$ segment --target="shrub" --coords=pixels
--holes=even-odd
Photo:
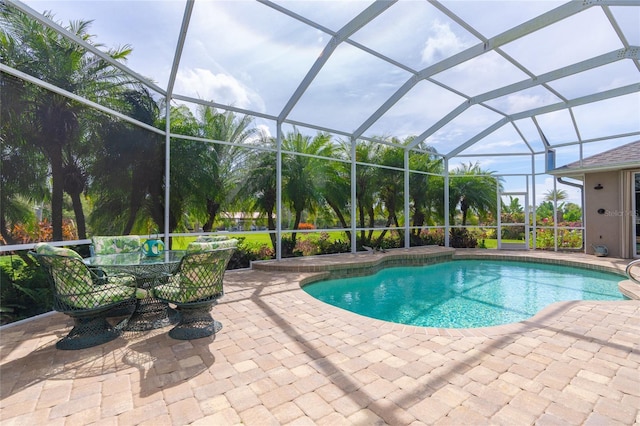
[[[558,248],[583,248],[583,237],[581,229],[558,229]],[[554,248],[554,229],[536,229],[536,247],[540,249],[550,249]],[[581,226],[580,222],[564,222],[559,224],[559,226],[566,227],[577,227]],[[544,222],[544,225],[548,225],[550,222]]]
[[[467,229],[461,228],[452,228],[450,232],[450,246],[454,248],[475,248],[477,245],[477,240]]]
[[[50,311],[53,305],[53,295],[44,271],[37,264],[27,265],[19,256],[5,255],[0,257],[0,292],[0,324],[4,324],[33,316]]]
[[[302,230],[313,230],[317,228],[312,224],[310,223],[300,222],[297,229]]]
[[[381,242],[378,248],[382,249],[386,249],[399,248],[404,246],[404,242],[399,233],[392,231],[387,234]]]
[[[309,256],[319,254],[319,248],[315,241],[313,237],[306,238],[301,238],[297,239],[296,244],[293,250],[293,256]]]
[[[299,256],[301,254],[295,254],[294,251],[295,245],[293,241],[292,237],[283,236],[281,239],[282,247],[282,256],[285,257]]]
[[[231,258],[226,270],[248,268],[251,261],[272,259],[274,256],[274,251],[266,245],[247,244],[244,237],[239,237],[237,247]]]
[[[423,243],[419,245],[435,245],[444,246],[444,229],[427,229],[420,232],[419,238]]]
[[[51,241],[53,232],[51,223],[45,218],[41,222],[25,223],[17,223],[12,226],[9,232],[10,235],[13,240],[20,244]],[[64,219],[62,224],[63,238],[65,241],[78,239],[77,232],[74,222],[69,219]],[[6,244],[1,236],[0,241]]]
[[[340,240],[331,241],[328,233],[322,232],[319,238],[314,242],[317,246],[317,254],[332,254],[339,253],[350,252],[351,247],[349,242],[344,242]]]

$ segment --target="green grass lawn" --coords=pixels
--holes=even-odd
[[[246,244],[250,246],[260,246],[265,245],[271,248],[271,241],[268,233],[244,234],[225,233],[220,235],[227,235],[231,238],[244,238]],[[185,249],[189,243],[195,241],[196,237],[174,237],[173,239],[172,248],[176,250],[181,250]],[[347,241],[346,234],[342,231],[330,231],[328,233],[331,241],[338,240]],[[318,239],[320,235],[320,232],[306,233],[297,232],[297,239],[304,239],[313,236]],[[282,233],[286,236],[290,236],[290,232]]]
[[[271,241],[268,233],[246,234],[236,234],[230,233],[226,234],[231,238],[244,238],[247,245],[258,247],[264,245],[271,247]],[[174,237],[173,248],[178,250],[187,248],[188,243],[193,241],[197,238],[196,237]],[[347,241],[346,234],[342,231],[332,231],[328,232],[331,241],[339,239],[343,241]],[[497,249],[498,244],[497,239],[484,239],[485,247],[488,249]],[[306,233],[302,233],[298,232],[297,239],[305,239],[312,236],[316,238],[320,236],[320,232]],[[523,240],[516,240],[502,239],[503,243],[523,243]],[[283,234],[288,236],[291,232],[287,232]]]

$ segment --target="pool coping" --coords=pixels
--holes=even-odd
[[[394,249],[381,252],[331,255],[291,258],[275,261],[252,262],[252,269],[263,271],[301,273],[305,274],[294,279],[305,296],[326,306],[340,311],[342,315],[352,315],[355,322],[367,321],[370,326],[384,328],[401,329],[403,333],[432,335],[455,337],[486,337],[526,332],[556,325],[559,318],[571,309],[598,304],[623,304],[630,301],[566,301],[556,302],[544,308],[533,316],[520,322],[487,327],[469,328],[435,328],[400,324],[367,317],[320,302],[302,290],[305,285],[325,279],[372,274],[385,267],[430,264],[449,260],[492,259],[496,260],[532,262],[570,266],[613,273],[621,276],[618,290],[629,299],[640,299],[640,287],[625,278],[625,269],[630,259],[605,258],[579,253],[569,253],[545,251],[467,249],[455,249],[436,246],[424,246],[407,249]]]

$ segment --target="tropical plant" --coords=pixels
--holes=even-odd
[[[36,78],[53,83],[59,88],[95,101],[108,104],[122,86],[133,83],[123,72],[91,54],[74,42],[34,19],[2,2],[0,9],[0,43],[3,62]],[[51,216],[54,240],[62,240],[63,196],[65,189],[71,195],[80,239],[85,237],[85,221],[82,207],[78,195],[85,189],[87,178],[84,168],[85,164],[79,153],[83,135],[82,115],[86,109],[83,105],[61,94],[23,82],[21,91],[25,98],[22,120],[14,122],[21,127],[24,137],[33,145],[39,148],[49,161],[51,176]],[[76,21],[70,23],[65,29],[78,38],[88,43],[93,43],[93,36],[88,33],[90,21]],[[124,60],[132,50],[127,46],[117,49],[106,50],[106,54],[116,60]],[[44,12],[44,19],[54,20],[53,14]]]
[[[296,239],[296,232],[304,211],[314,212],[321,203],[322,199],[322,192],[333,171],[329,161],[318,157],[332,158],[335,148],[328,134],[320,133],[313,137],[303,135],[295,129],[283,138],[282,143],[283,156],[282,163],[282,176],[283,180],[282,189],[283,199],[294,213],[294,222],[291,237],[294,247]]]
[[[227,142],[231,144],[214,143],[205,151],[206,156],[202,158],[207,174],[208,181],[201,182],[206,192],[203,200],[205,204],[205,219],[203,225],[203,231],[207,232],[212,230],[216,217],[220,210],[221,206],[230,206],[231,202],[230,197],[234,197],[238,194],[232,190],[243,180],[247,151],[242,145],[254,139],[257,129],[253,127],[253,119],[248,116],[238,116],[231,111],[219,112],[209,106],[198,108],[198,117],[201,127],[201,136],[208,139]]]
[[[549,220],[554,221],[554,207],[552,201],[542,201],[536,208],[536,217],[538,222],[541,222],[546,219]]]
[[[432,222],[432,216],[436,210],[437,203],[442,203],[443,197],[435,190],[440,186],[437,181],[439,178],[438,174],[442,173],[443,163],[441,159],[436,156],[437,151],[432,147],[421,144],[417,146],[418,151],[411,151],[409,158],[409,166],[412,171],[417,171],[411,173],[409,179],[409,196],[411,200],[411,206],[413,210],[412,219],[412,234],[419,235],[421,227]],[[405,140],[405,144],[412,142],[414,138],[410,137]]]
[[[356,165],[356,203],[358,226],[360,230],[359,242],[363,245],[371,245],[371,240],[373,236],[373,229],[375,222],[375,207],[378,191],[376,180],[377,169],[366,164],[375,164],[378,160],[382,145],[369,141],[359,141],[356,146],[355,150],[357,163],[366,163]],[[369,228],[368,232],[363,228]]]
[[[332,161],[327,165],[325,186],[321,188],[322,195],[325,201],[334,213],[343,228],[346,229],[350,228],[351,184],[351,168],[349,163],[341,161]],[[338,145],[334,154],[342,158],[348,158],[350,149],[346,143],[343,142]],[[351,233],[348,229],[345,233],[349,241],[351,241]]]
[[[94,139],[94,160],[88,169],[93,178],[88,191],[94,203],[89,219],[94,235],[126,235],[136,231],[140,233],[148,232],[148,222],[156,220],[153,228],[160,229],[163,221],[164,136],[114,118],[100,117],[94,121],[93,131]],[[159,107],[147,90],[129,90],[121,94],[122,109],[126,110],[129,116],[145,124],[154,125],[159,116]],[[117,173],[114,173],[114,165],[117,165]]]
[[[450,172],[450,183],[449,198],[451,221],[455,218],[456,208],[459,206],[461,214],[461,225],[466,228],[469,211],[479,215],[485,215],[489,213],[496,214],[497,206],[497,197],[496,184],[502,190],[502,182],[500,178],[494,176],[494,172],[490,171],[484,170],[477,164],[467,163],[469,164],[462,164]]]
[[[519,214],[524,214],[524,207],[520,203],[520,201],[518,197],[509,196],[509,204],[502,204],[502,212],[505,213],[514,215]]]
[[[385,228],[395,225],[402,241],[404,232],[399,221],[398,215],[404,211],[403,201],[404,199],[404,172],[395,169],[404,169],[404,148],[400,147],[384,145],[380,152],[379,160],[382,166],[387,166],[376,169],[376,178],[375,182],[378,188],[379,199],[386,214],[386,219]],[[375,247],[380,247],[388,230],[383,229],[374,243]],[[396,144],[400,141],[393,140]]]
[[[578,205],[574,203],[568,202],[563,206],[563,219],[568,222],[582,222],[582,208]]]
[[[547,201],[552,201],[556,200],[560,201],[564,200],[568,198],[568,194],[565,190],[561,189],[555,189],[557,190],[550,189],[544,193],[544,200]]]
[[[273,232],[276,228],[275,215],[277,198],[276,195],[276,153],[262,150],[253,150],[247,160],[247,168],[249,172],[237,189],[244,194],[248,201],[247,208],[251,211],[257,211],[266,216],[268,229]],[[261,134],[259,139],[256,145],[264,147],[274,147],[276,142],[265,134]],[[271,231],[270,236],[273,249],[275,252],[277,243],[275,234]]]

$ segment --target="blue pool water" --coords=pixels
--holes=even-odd
[[[551,303],[569,300],[623,300],[624,296],[618,290],[618,282],[625,278],[614,274],[563,266],[524,262],[480,260],[459,260],[418,267],[397,267],[384,269],[373,275],[318,282],[303,286],[304,291],[318,299],[330,304],[365,316],[402,324],[430,327],[449,328],[469,328],[489,326],[518,322],[531,317]]]

